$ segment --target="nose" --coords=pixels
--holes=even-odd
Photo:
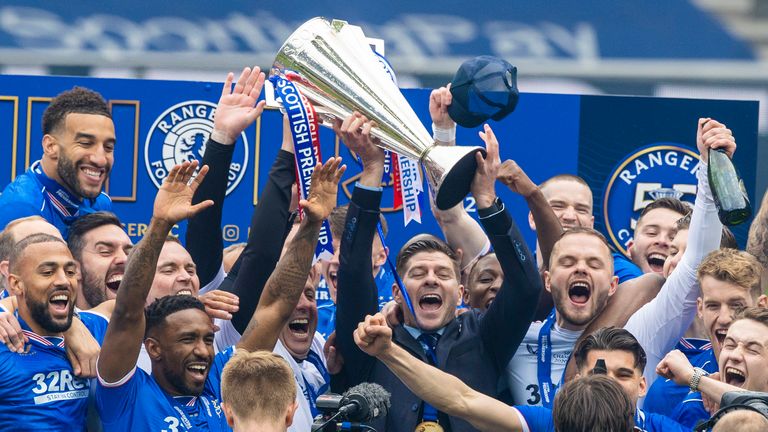
[[[717,319],[717,323],[723,326],[729,326],[732,321],[733,313],[731,309],[727,305],[723,305],[720,309]]]
[[[115,260],[117,264],[124,264],[127,260],[127,256],[128,256],[124,249],[118,247],[115,253]]]
[[[567,222],[572,223],[576,221],[577,219],[577,214],[573,206],[567,206],[565,210],[562,213],[560,218],[562,222]]]
[[[90,162],[94,165],[100,167],[106,167],[108,160],[108,153],[105,149],[103,144],[94,146],[92,153],[90,155]]]
[[[193,352],[196,356],[201,357],[207,357],[208,355],[208,348],[206,344],[204,339],[202,337],[197,339],[196,343],[194,345]]]
[[[55,274],[54,285],[58,287],[65,286],[69,286],[70,284],[70,280],[64,268],[61,268],[57,270]]]

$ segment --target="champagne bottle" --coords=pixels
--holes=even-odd
[[[731,160],[723,150],[709,148],[708,153],[708,179],[718,211],[719,220],[725,225],[732,226],[740,224],[748,220],[752,214],[752,208],[745,189],[744,184]]]

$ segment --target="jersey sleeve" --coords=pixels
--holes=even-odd
[[[100,314],[85,311],[79,313],[80,319],[96,340],[100,345],[102,344],[105,336],[108,325],[108,319]]]
[[[551,410],[547,408],[539,406],[516,406],[512,407],[517,411],[521,418],[521,423],[523,432],[555,432],[554,423]]]
[[[215,355],[207,380],[206,386],[209,386],[209,390],[215,395],[217,399],[221,400],[221,375],[226,364],[232,357],[234,355],[236,348],[235,346],[231,346]]]
[[[132,371],[118,382],[112,383],[107,383],[99,376],[97,380],[97,385],[95,395],[95,401],[99,416],[104,426],[118,422],[137,404],[137,396],[139,391],[143,386],[144,381],[151,378],[143,371],[135,367]]]
[[[689,430],[693,429],[699,422],[708,420],[710,417],[709,413],[705,410],[700,393],[690,393],[674,410],[671,417],[675,421]]]

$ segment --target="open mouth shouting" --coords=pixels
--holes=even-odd
[[[665,260],[666,260],[667,256],[666,254],[656,252],[648,255],[647,262],[651,270],[656,273],[662,273]]]
[[[49,309],[53,318],[64,319],[68,317],[70,310],[70,305],[71,297],[69,291],[63,290],[55,290],[49,298]]]
[[[107,288],[114,292],[118,292],[117,291],[121,282],[123,278],[123,273],[117,273],[115,274],[109,275],[106,280],[105,284]]]
[[[204,383],[206,379],[209,367],[209,364],[206,362],[195,361],[197,362],[189,362],[186,366],[186,371],[195,383]]]
[[[433,293],[429,293],[421,296],[418,303],[420,308],[425,311],[430,312],[438,311],[443,304],[443,299],[439,294]]]
[[[589,300],[591,296],[591,285],[588,281],[584,280],[577,280],[571,282],[568,288],[568,297],[572,303],[578,306],[582,306],[586,304]]]
[[[730,366],[725,368],[724,376],[726,384],[732,385],[737,387],[741,387],[745,384],[746,378],[746,373],[740,369]]]
[[[309,334],[309,320],[306,318],[298,318],[289,322],[288,325],[289,330],[293,336],[299,339],[306,339]]]
[[[726,328],[719,328],[714,331],[714,334],[716,339],[721,347],[724,342],[724,340],[726,337],[728,329]]]
[[[184,288],[176,292],[176,295],[192,295],[192,293],[191,289]]]

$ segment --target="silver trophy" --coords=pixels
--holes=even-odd
[[[475,152],[486,152],[482,147],[452,146],[438,146],[383,67],[367,42],[361,28],[339,20],[330,21],[319,17],[305,22],[287,40],[278,52],[270,74],[288,77],[313,104],[322,124],[331,128],[334,119],[344,119],[356,110],[377,124],[370,133],[380,140],[381,147],[418,161],[424,166],[429,184],[435,195],[437,208],[445,210],[461,202],[467,194],[476,169]]]

